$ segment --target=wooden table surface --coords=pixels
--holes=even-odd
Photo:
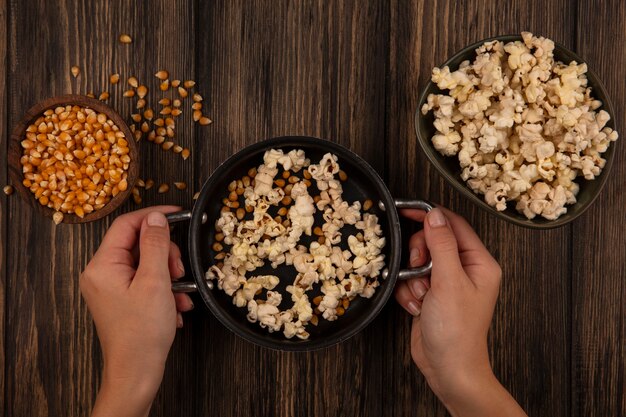
[[[196,89],[205,97],[204,110],[215,122],[206,128],[193,123],[189,110],[179,118],[175,140],[193,151],[187,161],[144,140],[140,143],[142,176],[159,182],[188,181],[189,190],[157,194],[154,189],[144,193],[142,206],[171,202],[190,208],[193,194],[223,160],[246,145],[270,137],[289,134],[317,136],[337,141],[363,156],[383,176],[395,196],[425,197],[467,217],[505,272],[488,344],[496,374],[531,416],[626,416],[625,377],[626,221],[626,145],[619,143],[611,178],[593,206],[573,224],[554,230],[534,231],[510,225],[474,207],[442,180],[417,147],[413,120],[418,94],[429,78],[430,69],[467,44],[491,36],[528,30],[559,42],[579,53],[602,78],[616,107],[618,129],[625,127],[626,2],[620,0],[412,1],[96,1],[0,0],[0,58],[0,123],[2,127],[0,163],[5,168],[8,132],[33,103],[56,94],[111,91],[110,104],[128,118],[135,100],[123,98],[123,83],[115,88],[108,84],[109,73],[120,72],[123,82],[132,74],[156,90],[155,71],[164,67],[176,78],[197,80]],[[411,361],[409,350],[410,318],[392,300],[374,322],[352,340],[320,352],[301,354],[276,352],[256,347],[231,334],[196,300],[197,310],[187,315],[173,345],[163,384],[151,412],[155,416],[307,416],[442,416],[447,414]],[[115,216],[138,207],[130,201],[106,219],[91,224],[54,226],[49,219],[37,216],[18,196],[0,197],[0,306],[0,413],[6,416],[87,416],[98,389],[102,358],[92,320],[79,293],[78,278]],[[116,40],[121,33],[131,34],[134,43],[124,46]],[[70,73],[71,65],[78,65],[82,72],[76,80]],[[0,183],[7,183],[7,169],[1,169]]]

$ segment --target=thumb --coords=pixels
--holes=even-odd
[[[432,259],[433,266],[431,275],[436,282],[438,277],[451,278],[458,276],[463,272],[463,270],[459,255],[457,240],[443,211],[438,208],[433,208],[426,216],[424,227],[425,231],[425,240]]]
[[[170,277],[168,263],[168,259],[170,247],[170,235],[169,226],[166,218],[161,212],[153,211],[148,214],[143,220],[140,233],[139,246],[139,265],[137,269],[136,279],[141,280],[147,279],[150,280],[157,279],[165,281],[170,286]]]

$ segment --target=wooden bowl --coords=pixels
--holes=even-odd
[[[55,108],[59,106],[74,105],[93,109],[99,113],[103,113],[116,124],[126,137],[129,145],[129,155],[131,159],[127,173],[127,180],[128,186],[126,190],[117,194],[102,208],[87,214],[82,218],[74,214],[64,213],[63,223],[85,223],[103,218],[120,206],[130,195],[138,177],[139,167],[139,154],[132,132],[122,117],[110,107],[98,100],[79,95],[64,95],[43,100],[29,109],[21,120],[15,127],[10,137],[8,157],[9,173],[12,184],[25,201],[29,203],[38,213],[52,218],[55,210],[42,205],[35,199],[34,194],[22,184],[24,178],[20,159],[23,154],[21,142],[26,136],[26,128],[47,110]]]
[[[621,140],[611,143],[607,151],[601,155],[606,160],[606,164],[599,176],[592,180],[587,180],[579,176],[576,180],[580,187],[576,203],[566,206],[567,212],[554,220],[549,220],[539,216],[529,219],[514,208],[514,203],[508,202],[506,211],[499,211],[485,202],[483,194],[477,194],[467,186],[461,177],[462,170],[456,155],[448,157],[441,154],[432,146],[431,138],[435,133],[433,112],[422,115],[421,109],[430,94],[445,94],[430,80],[421,94],[415,116],[415,128],[419,144],[427,157],[447,182],[478,206],[492,214],[506,221],[517,225],[534,229],[548,229],[562,226],[572,221],[584,213],[598,196],[609,176],[615,154],[615,148]],[[475,49],[487,42],[497,40],[506,43],[522,39],[521,35],[506,35],[486,39],[467,46],[444,63],[440,67],[448,66],[452,72],[457,70],[462,61],[468,60],[472,61],[476,56]],[[598,110],[605,110],[611,117],[606,126],[616,130],[615,113],[607,92],[599,77],[588,67],[587,76],[588,86],[592,88],[592,96],[603,103]],[[587,62],[570,50],[555,42],[554,59],[567,64],[575,60],[578,64]]]

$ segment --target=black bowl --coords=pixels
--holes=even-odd
[[[562,226],[572,221],[585,212],[597,197],[607,180],[614,160],[616,143],[612,143],[602,157],[606,159],[606,164],[600,175],[593,180],[585,180],[582,176],[576,179],[580,187],[576,203],[572,205],[567,205],[567,212],[554,221],[538,216],[533,219],[527,219],[523,214],[516,211],[510,201],[505,211],[499,211],[485,203],[483,195],[474,193],[465,183],[461,177],[462,170],[456,155],[449,157],[440,154],[431,143],[431,138],[436,133],[433,125],[434,117],[432,111],[425,115],[421,114],[421,109],[430,94],[446,94],[438,88],[436,84],[430,81],[421,94],[415,116],[415,126],[419,144],[430,161],[444,178],[455,188],[475,204],[502,219],[511,223],[530,228],[539,229],[547,229]],[[462,61],[468,60],[473,61],[476,55],[475,50],[486,42],[497,40],[506,43],[522,39],[521,35],[506,35],[486,39],[467,46],[444,63],[440,67],[448,66],[451,71],[457,70]],[[593,96],[604,104],[599,108],[605,111],[612,117],[606,126],[616,129],[614,111],[605,88],[599,78],[592,70],[588,69],[587,74],[588,86],[592,88]],[[580,63],[585,62],[582,58],[562,45],[555,43],[554,58],[559,61],[566,63],[573,61]]]

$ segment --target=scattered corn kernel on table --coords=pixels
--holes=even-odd
[[[350,148],[372,163],[396,196],[421,197],[449,207],[467,217],[502,266],[504,276],[490,336],[490,352],[496,374],[531,416],[625,416],[626,234],[624,228],[626,146],[619,142],[611,178],[595,204],[573,224],[549,231],[534,231],[508,224],[477,209],[443,181],[417,147],[413,121],[418,95],[429,78],[431,68],[471,42],[492,36],[526,30],[548,37],[579,53],[606,84],[616,110],[618,130],[625,127],[626,3],[618,0],[595,2],[568,0],[514,2],[506,6],[496,1],[355,1],[333,2],[189,1],[113,2],[99,0],[63,2],[0,0],[0,54],[6,61],[0,68],[2,148],[6,150],[10,130],[30,106],[44,98],[68,93],[91,94],[104,99],[129,120],[136,101],[124,96],[125,87],[110,85],[111,73],[153,82],[156,70],[164,69],[177,78],[196,81],[194,89],[204,97],[202,115],[213,120],[195,124],[192,110],[179,116],[173,145],[190,150],[187,158],[142,139],[140,143],[142,180],[152,179],[157,185],[103,220],[83,225],[58,225],[36,213],[15,195],[0,197],[0,304],[0,414],[8,416],[87,416],[98,388],[102,358],[92,320],[79,294],[78,278],[115,216],[142,206],[171,202],[190,208],[194,193],[220,162],[242,147],[264,138],[292,134],[329,138]],[[410,317],[392,300],[377,319],[360,334],[333,348],[306,354],[282,353],[258,348],[229,333],[197,300],[195,311],[185,317],[185,328],[178,332],[151,415],[378,416],[447,415],[411,361],[409,349]],[[0,170],[0,183],[8,184],[7,169]],[[156,192],[160,183],[172,184],[166,193]],[[1,152],[0,164],[6,168],[6,152]],[[184,232],[176,231],[174,238],[183,242]]]

